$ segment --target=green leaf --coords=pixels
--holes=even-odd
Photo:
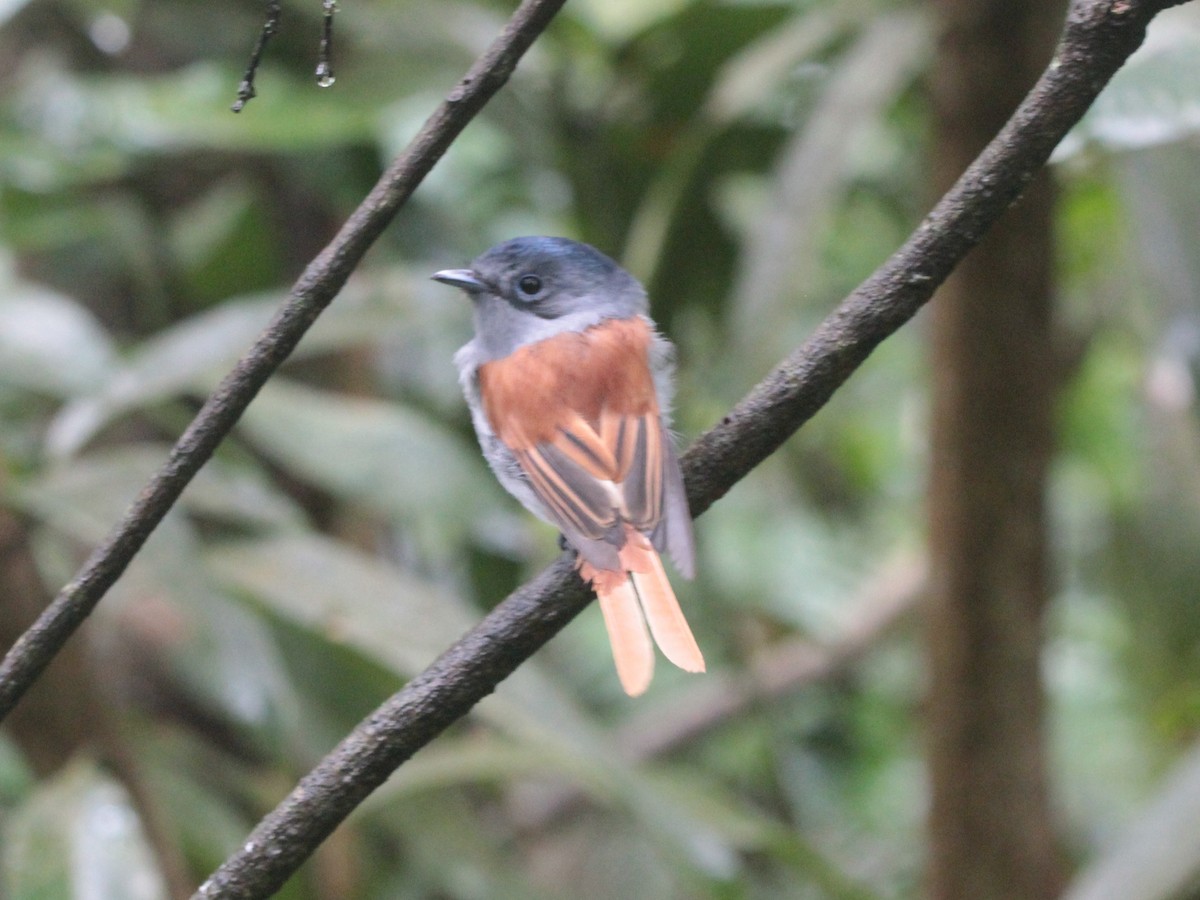
[[[376,896],[402,898],[450,897],[460,900],[550,900],[558,894],[543,894],[536,884],[537,879],[513,847],[497,841],[493,830],[468,797],[456,793],[445,792],[434,795],[410,797],[405,804],[393,806],[387,811],[386,820],[399,837],[398,843],[406,852],[404,863]]]
[[[1098,859],[1082,870],[1063,896],[1063,900],[1167,900],[1188,895],[1200,873],[1200,847],[1194,838],[1200,831],[1200,748],[1193,747],[1181,760],[1160,786],[1159,791]]]
[[[525,779],[544,779],[557,776],[569,779],[572,783],[583,787],[596,798],[611,803],[613,791],[594,766],[574,753],[565,753],[554,746],[535,748],[529,743],[514,743],[510,738],[484,734],[474,734],[464,739],[442,739],[408,762],[379,789],[364,806],[364,811],[398,801],[412,794],[455,787],[486,784],[501,786]]]
[[[688,6],[687,0],[661,0],[650,4],[642,0],[582,0],[570,7],[570,13],[584,21],[588,29],[595,32],[611,43],[618,44],[628,40],[638,33],[671,16],[676,15]]]
[[[147,787],[153,794],[184,854],[197,874],[212,872],[230,854],[243,844],[254,823],[254,806],[244,801],[253,796],[256,779],[261,778],[262,769],[247,761],[233,759],[211,744],[207,735],[193,731],[158,729],[143,740],[138,749],[143,761],[143,775]],[[213,771],[221,772],[221,788],[213,791]]]
[[[64,535],[82,543],[96,543],[103,539],[115,521],[119,519],[153,472],[167,458],[167,448],[153,445],[134,445],[104,451],[73,461],[68,465],[49,466],[33,478],[12,486],[6,499]],[[178,514],[172,512],[160,527],[162,533],[169,533],[184,524]]]
[[[208,564],[229,589],[248,596],[283,619],[338,645],[349,647],[405,678],[416,675],[476,624],[480,615],[446,587],[421,579],[345,544],[317,535],[300,533],[259,540],[247,540],[214,548],[207,556]],[[576,759],[591,772],[625,771],[605,735],[536,661],[526,663],[477,707],[478,714],[508,734],[539,748],[540,755],[553,752]]]
[[[244,416],[240,427],[252,442],[295,474],[344,499],[354,501],[415,527],[418,536],[437,538],[466,532],[500,502],[499,489],[474,444],[450,433],[430,417],[396,404],[323,392],[277,379],[266,386]]]
[[[796,67],[824,48],[850,26],[871,13],[869,5],[862,2],[843,2],[833,6],[817,6],[808,11],[786,19],[782,24],[749,44],[721,66],[706,102],[706,111],[718,124],[726,124],[760,109],[769,95],[796,75]]]
[[[28,794],[36,784],[35,777],[11,739],[6,735],[0,735],[0,806],[9,807]]]
[[[42,288],[18,284],[7,284],[0,264],[0,380],[25,389],[61,397],[78,395],[109,376],[115,364],[114,350],[108,335],[88,310],[70,298]]]
[[[70,122],[36,121],[30,124],[43,126],[50,137],[63,141],[63,132],[69,129],[72,147],[116,148],[132,159],[135,152],[177,152],[196,149],[296,151],[371,139],[374,122],[373,107],[347,96],[321,103],[308,82],[284,78],[271,66],[260,71],[257,86],[260,95],[271,96],[271,102],[255,104],[253,115],[231,115],[229,110],[240,76],[235,71],[205,63],[156,77],[144,74],[79,79],[61,69],[46,67],[20,81],[22,90],[14,102],[40,109],[46,104],[35,105],[34,97],[50,92],[61,110],[71,109]]]
[[[175,211],[170,223],[169,242],[186,280],[183,293],[201,308],[233,295],[244,295],[275,287],[283,278],[284,270],[280,263],[280,247],[274,240],[270,220],[270,204],[253,183],[242,177],[230,177],[216,184],[194,202]]]
[[[7,499],[61,532],[81,542],[96,543],[105,536],[152,474],[168,460],[169,447],[153,444],[133,444],[88,454],[63,465],[50,466],[33,478],[12,486]],[[227,520],[242,527],[284,529],[297,527],[304,521],[302,512],[259,473],[218,459],[211,460],[194,478],[182,497],[181,508]],[[168,515],[167,530],[175,527],[175,513]]]
[[[46,444],[51,454],[60,458],[73,455],[109,423],[132,410],[142,408],[188,392],[209,392],[252,344],[285,300],[280,293],[241,296],[169,327],[138,344],[126,354],[123,364],[114,364],[104,376],[81,381],[75,399],[61,410],[48,429]],[[425,332],[444,330],[439,327],[444,303],[436,310],[413,300],[411,288],[413,276],[403,274],[358,287],[359,281],[346,288],[310,330],[292,356],[296,358],[408,335],[415,316]],[[452,371],[449,352],[445,352],[446,371]]]
[[[176,640],[167,644],[170,652],[162,664],[197,696],[238,722],[271,734],[292,727],[296,707],[294,695],[265,624],[222,595],[203,559],[197,533],[179,506],[164,518],[96,614],[97,627],[128,629],[132,623],[167,623]],[[52,469],[11,492],[15,505],[47,526],[36,533],[36,545],[40,562],[68,556],[67,572],[46,572],[47,583],[65,581],[75,561],[67,555],[80,544],[99,543],[149,476],[167,458],[165,447],[133,446],[93,454]],[[189,497],[205,497],[196,507],[238,515],[245,506],[258,506],[241,518],[241,525],[295,527],[300,514],[264,486],[220,463],[202,469],[185,494],[185,508]],[[248,488],[250,492],[226,503],[222,499]]]
[[[1055,150],[1052,161],[1059,162],[1075,157],[1091,146],[1117,151],[1148,147],[1181,140],[1200,131],[1200,19],[1190,7],[1163,11],[1150,26],[1144,44],[1121,68],[1082,119]]]
[[[230,588],[247,594],[278,615],[336,643],[347,645],[405,676],[419,672],[474,624],[475,617],[452,594],[334,541],[311,535],[297,535],[225,546],[209,553],[208,561]],[[622,760],[608,738],[533,664],[528,663],[476,708],[480,716],[519,741],[532,759],[570,777],[596,795],[610,797],[653,821],[659,804],[635,766]],[[404,793],[462,779],[492,780],[529,771],[516,754],[478,753],[451,746],[447,757],[421,755],[430,762],[388,788],[376,804]],[[681,853],[697,862],[703,857],[691,852],[704,845],[682,824],[680,833],[669,837],[673,847],[682,842]]]
[[[21,10],[28,2],[28,0],[0,0],[0,23],[4,22]]]
[[[930,31],[924,15],[907,10],[877,17],[865,27],[833,69],[811,114],[782,150],[769,190],[769,199],[748,224],[743,244],[745,250],[732,300],[736,330],[741,348],[777,358],[797,343],[800,324],[790,312],[796,301],[797,286],[810,284],[819,276],[818,251],[821,238],[844,194],[846,184],[864,163],[861,148],[869,146],[885,111],[909,84],[928,54]]]
[[[425,581],[342,543],[314,534],[296,534],[255,541],[242,541],[213,549],[208,555],[208,563],[229,588],[250,596],[280,617],[337,644],[350,647],[401,676],[410,677],[419,672],[477,623],[478,615],[447,588]],[[508,732],[542,744],[548,742],[592,755],[604,755],[600,737],[583,714],[536,665],[528,664],[506,681],[502,689],[479,705],[479,714]]]
[[[215,379],[233,364],[269,320],[278,300],[278,295],[267,298],[255,297],[229,303],[170,328],[141,344],[130,356],[126,364],[86,396],[64,407],[48,429],[46,443],[51,454],[62,458],[76,452],[113,418],[129,410],[179,393]]]
[[[350,645],[396,672],[409,677],[422,669],[473,624],[473,619],[453,595],[345,545],[318,535],[301,533],[260,540],[241,541],[214,548],[207,557],[215,572],[230,588],[249,595],[283,617],[340,644]]]
[[[124,787],[103,775],[92,761],[78,760],[36,791],[29,800],[16,810],[7,826],[2,859],[9,900],[41,900],[45,898],[85,897],[95,900],[161,900],[169,895],[142,829],[138,815]]]

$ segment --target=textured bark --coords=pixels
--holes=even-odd
[[[1044,171],[944,285],[933,303],[933,371],[932,466],[929,491],[931,572],[928,621],[930,679],[927,728],[931,784],[929,894],[936,900],[1036,900],[1058,896],[1063,876],[1049,805],[1044,744],[1044,701],[1039,669],[1043,616],[1049,591],[1045,490],[1052,445],[1052,410],[1056,384],[1052,322],[1053,264],[1053,186]],[[974,158],[1006,120],[1049,58],[1062,9],[1042,0],[936,0],[942,32],[934,80],[935,133],[934,190],[940,194]]]

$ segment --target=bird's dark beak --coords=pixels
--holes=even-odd
[[[438,271],[430,277],[436,281],[459,288],[468,292],[479,292],[487,290],[487,286],[471,269],[450,269]]]

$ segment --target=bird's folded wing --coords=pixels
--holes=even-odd
[[[563,518],[560,523],[593,540],[616,536],[611,531],[623,520],[639,530],[655,528],[661,518],[664,477],[661,426],[656,415],[626,416],[603,413],[598,430],[578,416],[561,427],[556,438],[515,454],[537,495],[555,515]]]
[[[620,570],[616,552],[625,543],[624,523],[649,536],[657,550],[668,550],[682,572],[690,576],[693,566],[691,525],[678,464],[661,418],[648,352],[653,336],[649,323],[640,317],[606,321],[581,333],[569,332],[522,347],[509,356],[483,364],[477,373],[480,396],[492,431],[513,454],[546,513],[587,561],[601,569]]]

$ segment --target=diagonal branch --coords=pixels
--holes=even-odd
[[[0,721],[4,718],[117,579],[188,484],[232,428],[263,385],[289,355],[310,326],[341,289],[358,262],[461,131],[508,79],[518,62],[566,0],[524,0],[500,34],[427,121],[403,153],[391,165],[327,247],[309,265],[272,321],[215,391],[174,446],[166,462],[141,491],[123,517],[80,570],[8,652],[0,666]]]
[[[772,452],[821,407],[879,343],[915,315],[945,278],[1020,194],[1070,128],[1080,119],[1110,79],[1143,40],[1146,26],[1159,11],[1187,0],[1075,0],[1051,63],[1008,122],[899,249],[829,315],[803,345],[791,353],[716,426],[696,441],[682,460],[693,511],[703,511]]]
[[[840,305],[801,347],[794,351],[716,425],[697,440],[682,458],[692,510],[699,515],[774,451],[813,415],[883,339],[909,320],[1012,202],[1144,37],[1146,26],[1157,13],[1184,0],[1076,0],[1052,63],[1007,124],[898,251]],[[196,898],[260,898],[270,895],[350,812],[396,768],[481,699],[588,604],[590,598],[564,556],[504,601],[458,642],[354,730],[255,829],[245,844],[202,886]]]

